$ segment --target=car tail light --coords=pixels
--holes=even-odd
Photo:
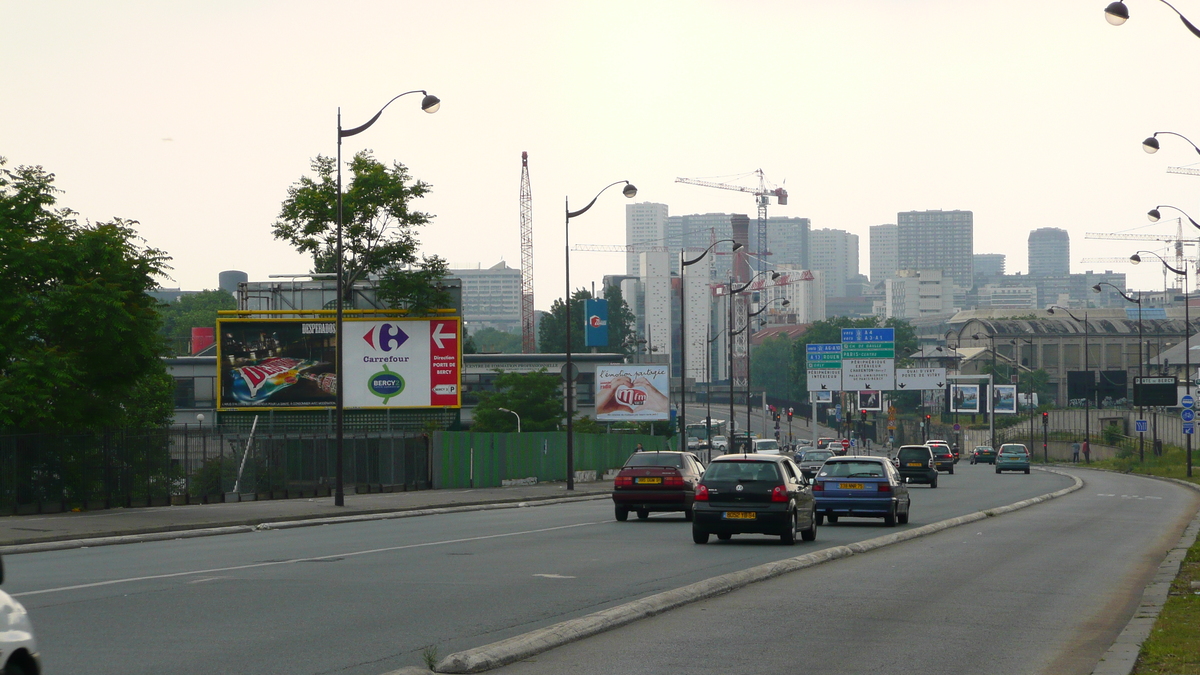
[[[887,482],[882,482],[878,484],[878,492],[892,492],[892,486]]]
[[[771,495],[771,502],[788,502],[789,497],[786,485],[780,485],[773,488]]]
[[[622,476],[618,475],[614,481],[614,487],[632,487],[632,477],[628,476]]]
[[[814,481],[811,488],[813,492],[824,491],[824,482]]]
[[[668,475],[663,477],[663,487],[684,487],[684,478],[680,475]]]
[[[709,499],[709,492],[707,486],[701,484],[696,486],[694,493],[694,501],[703,501],[707,502]]]

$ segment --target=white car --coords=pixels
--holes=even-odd
[[[0,661],[4,665],[0,671],[5,675],[41,675],[40,657],[38,652],[31,622],[25,609],[20,603],[0,589]],[[2,559],[0,562],[0,583],[3,583],[4,572]]]
[[[715,450],[719,450],[723,453],[728,449],[728,441],[726,436],[717,435],[712,437],[712,448]]]
[[[753,452],[760,454],[775,455],[779,455],[782,450],[778,441],[774,439],[760,439],[753,439]]]

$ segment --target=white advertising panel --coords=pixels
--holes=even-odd
[[[348,320],[343,325],[344,405],[348,408],[398,407],[456,407],[460,405],[460,384],[461,343],[458,319],[389,319],[385,320]]]
[[[669,371],[666,365],[622,365],[618,366],[598,366],[596,372],[596,420],[601,421],[663,421],[670,420]]]

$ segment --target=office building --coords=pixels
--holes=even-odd
[[[810,262],[809,256],[811,224],[809,218],[785,217],[769,217],[766,222],[767,228],[767,243],[768,255],[766,269],[777,269],[782,265],[788,265],[798,269],[807,269]],[[748,251],[757,256],[759,248],[757,218],[750,222]],[[758,264],[753,264],[754,269],[758,270]]]
[[[666,227],[669,209],[666,204],[644,202],[642,203],[626,204],[626,245],[632,247],[626,255],[626,275],[641,276],[640,255],[642,247],[666,247]]]
[[[994,279],[1005,275],[1006,258],[1005,254],[974,254],[974,273],[976,278]]]
[[[884,318],[896,318],[908,320],[951,313],[954,307],[952,286],[940,270],[898,270],[894,277],[887,278],[883,283],[885,292],[883,314]]]
[[[462,279],[462,314],[464,323],[472,332],[487,327],[506,332],[521,333],[521,273],[519,269],[509,267],[503,260],[488,268],[450,269],[448,275]]]
[[[869,255],[870,281],[876,284],[894,275],[899,268],[897,229],[897,224],[883,224],[870,227],[869,236]]]
[[[903,212],[897,214],[897,235],[898,269],[941,270],[944,277],[962,289],[970,289],[974,282],[973,229],[973,212],[957,210],[951,211],[931,210]]]
[[[1028,238],[1028,247],[1029,275],[1036,277],[1062,277],[1070,274],[1070,249],[1069,234],[1065,230],[1058,228],[1046,227],[1031,231]]]
[[[825,272],[825,292],[828,297],[847,297],[847,281],[859,276],[858,263],[858,235],[841,230],[827,229],[820,229],[810,232],[811,245],[809,254],[810,268]]]

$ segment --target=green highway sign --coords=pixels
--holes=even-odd
[[[865,345],[861,347],[844,346],[842,354],[843,358],[848,359],[860,359],[869,358],[890,359],[894,358],[894,348],[889,345]]]

